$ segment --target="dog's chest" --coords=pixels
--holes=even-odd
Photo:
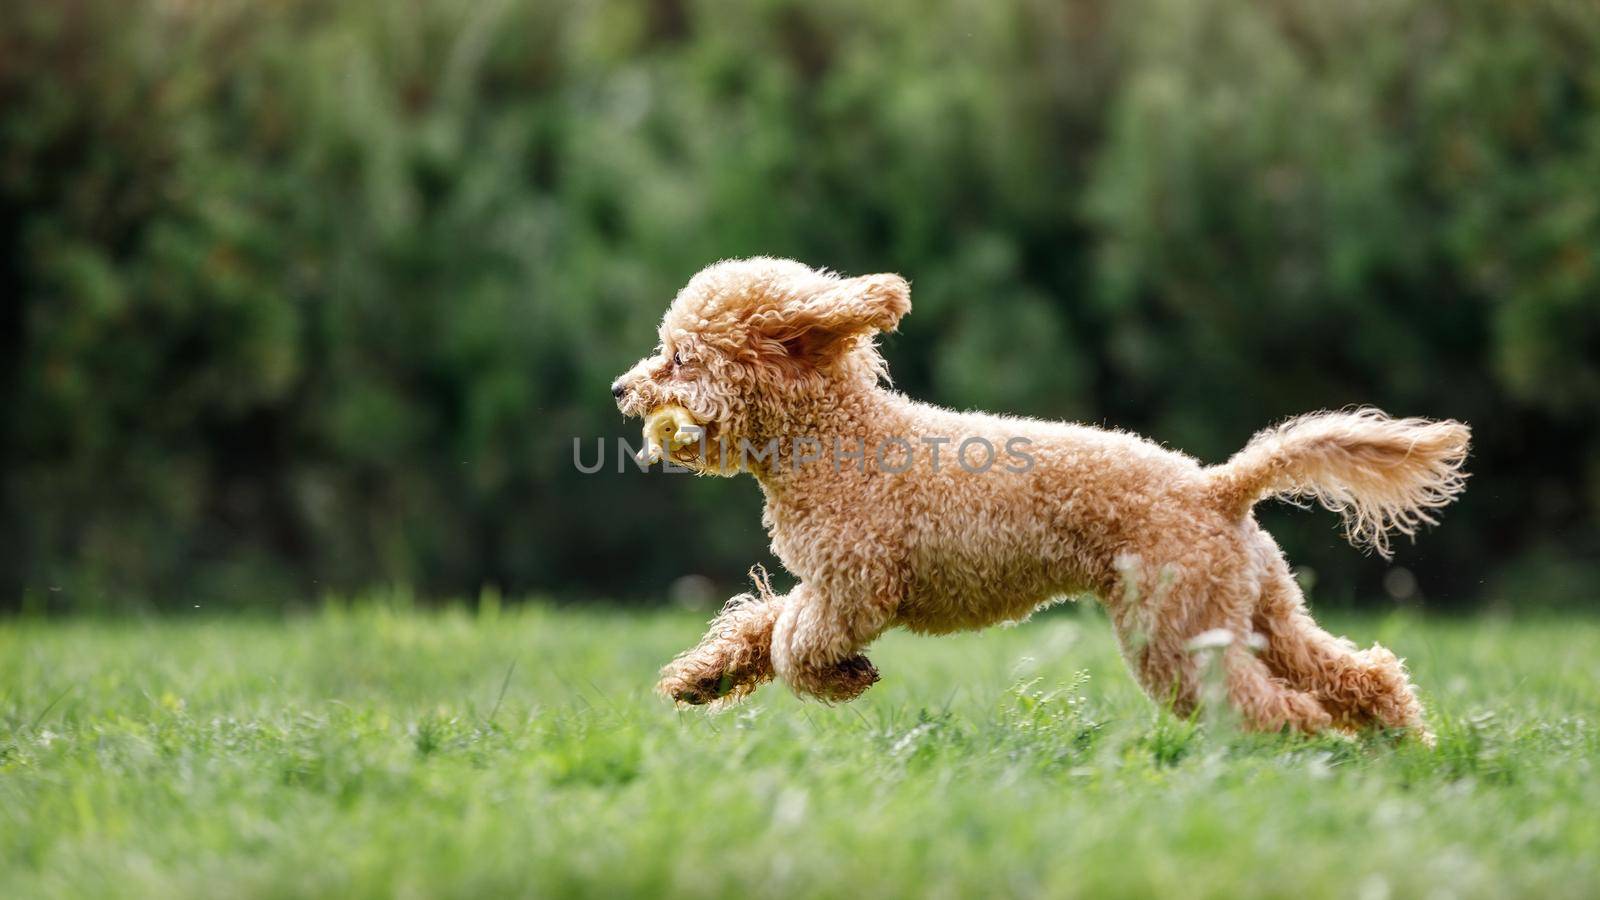
[[[857,485],[850,487],[792,492],[779,498],[769,494],[762,518],[774,554],[792,574],[803,579],[822,579],[842,567],[853,569],[867,568],[885,573],[905,566],[907,508],[876,485]]]

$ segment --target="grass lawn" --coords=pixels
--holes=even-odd
[[[649,692],[657,666],[700,635],[700,616],[524,607],[478,616],[367,605],[290,619],[0,622],[0,895],[69,896],[896,895],[1475,897],[1579,897],[1600,891],[1600,620],[1346,619],[1334,624],[1363,644],[1378,638],[1410,660],[1440,736],[1437,751],[1389,741],[1239,735],[1224,716],[1195,724],[1158,713],[1138,692],[1115,655],[1107,625],[1093,608],[1057,610],[1021,627],[939,639],[890,634],[871,653],[885,680],[854,704],[832,708],[798,701],[776,686],[723,715],[675,711]]]

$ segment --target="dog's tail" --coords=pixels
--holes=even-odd
[[[1450,503],[1464,488],[1466,473],[1460,470],[1469,450],[1470,428],[1455,420],[1395,419],[1375,409],[1365,408],[1350,412],[1322,412],[1301,416],[1258,433],[1226,464],[1209,469],[1213,500],[1231,515],[1244,516],[1261,499],[1314,500],[1343,517],[1347,540],[1357,547],[1369,547],[1387,558],[1391,530],[1410,536],[1423,524],[1436,524],[1433,511]]]

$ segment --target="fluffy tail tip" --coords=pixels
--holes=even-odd
[[[1223,469],[1222,496],[1242,510],[1269,495],[1290,500],[1313,500],[1343,517],[1346,537],[1354,545],[1389,557],[1391,532],[1413,537],[1422,526],[1437,524],[1436,511],[1450,503],[1464,490],[1467,474],[1462,468],[1470,447],[1470,427],[1456,420],[1394,419],[1376,409],[1367,408],[1348,412],[1310,414],[1260,433]]]

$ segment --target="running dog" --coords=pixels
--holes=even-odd
[[[756,591],[730,600],[702,642],[665,666],[658,689],[682,704],[727,704],[776,676],[798,693],[830,701],[852,700],[880,678],[862,650],[889,627],[936,635],[1023,619],[1061,595],[1092,594],[1105,606],[1130,669],[1151,698],[1187,715],[1202,698],[1196,639],[1217,649],[1227,699],[1250,729],[1316,732],[1377,726],[1431,739],[1403,663],[1381,645],[1362,650],[1316,625],[1276,543],[1256,522],[1252,508],[1267,497],[1314,501],[1342,515],[1349,541],[1387,556],[1390,533],[1412,535],[1463,490],[1470,431],[1460,422],[1391,417],[1373,409],[1312,413],[1262,431],[1226,463],[1212,467],[1132,434],[1072,424],[945,410],[892,391],[874,336],[894,329],[910,308],[909,284],[893,273],[845,278],[786,259],[720,261],[693,277],[664,314],[658,347],[611,386],[623,414],[669,421],[660,448],[673,462],[705,474],[754,474],[766,497],[764,521],[775,554],[799,582],[779,597],[758,577]]]

